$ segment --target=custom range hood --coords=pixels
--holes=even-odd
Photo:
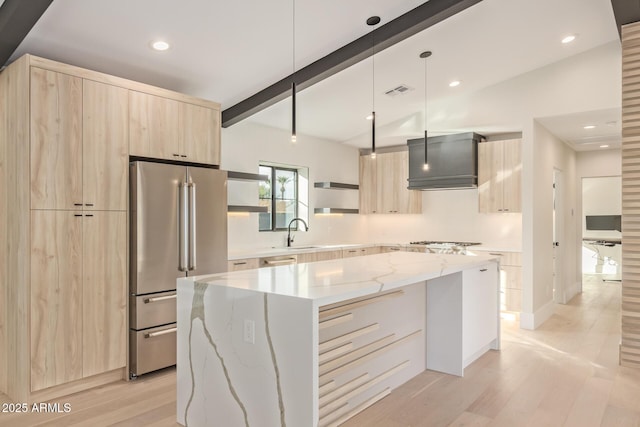
[[[407,140],[409,151],[409,168],[408,189],[415,190],[435,190],[477,188],[478,154],[478,144],[484,137],[473,132],[433,137],[428,137],[428,169],[424,170],[424,138]]]

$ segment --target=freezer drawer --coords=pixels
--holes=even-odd
[[[176,290],[166,292],[130,297],[130,328],[138,330],[176,322]]]
[[[176,363],[176,323],[160,327],[139,331],[130,330],[130,375],[137,376],[156,370],[175,365]]]

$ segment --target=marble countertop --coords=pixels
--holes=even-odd
[[[402,252],[387,253],[317,262],[287,265],[193,277],[196,282],[213,286],[223,286],[297,298],[310,299],[319,306],[396,288],[450,274],[485,264],[490,261],[495,261],[496,257],[488,255],[470,257],[455,255]]]

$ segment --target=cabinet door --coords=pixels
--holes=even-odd
[[[131,155],[164,159],[184,159],[186,154],[180,152],[180,145],[181,133],[179,126],[180,102],[169,99],[129,90],[129,151]]]
[[[503,206],[503,190],[502,177],[503,153],[501,141],[492,141],[478,144],[478,184],[479,212],[483,213],[502,212]]]
[[[35,391],[82,378],[82,252],[82,216],[80,212],[66,211],[34,210],[31,214],[31,248],[30,332],[31,354],[31,390]]]
[[[101,211],[86,213],[83,219],[83,299],[82,310],[83,376],[87,377],[123,367],[126,363],[126,287],[127,283],[126,266],[126,212],[109,212]]]
[[[377,169],[376,165],[377,159],[373,159],[368,155],[359,157],[359,213],[364,214],[377,213]]]
[[[220,165],[220,111],[204,107],[186,103],[181,103],[180,108],[180,112],[182,135],[182,144],[181,154],[187,155],[186,160],[201,163]]]
[[[397,174],[394,169],[396,165],[395,153],[385,153],[383,154],[378,154],[375,160],[377,171],[376,182],[377,186],[376,207],[377,213],[397,213],[399,201],[399,196],[396,190],[398,186],[397,183]]]
[[[251,269],[255,269],[259,268],[259,258],[246,258],[248,259],[228,260],[228,271],[238,271]]]
[[[408,189],[409,164],[409,155],[408,151],[404,151],[400,152],[394,153],[394,184],[396,187],[395,191],[398,195],[397,213],[405,213],[410,214],[422,212],[422,192],[420,191]]]
[[[59,73],[31,67],[30,98],[31,114],[30,121],[31,209],[73,209],[82,206],[82,79]]]
[[[521,149],[521,139],[503,141],[503,161],[504,161],[502,174],[503,176],[503,212],[521,212],[521,176],[522,172]]]
[[[83,86],[83,200],[86,209],[94,210],[127,210],[128,148],[128,90],[121,88],[84,79]]]

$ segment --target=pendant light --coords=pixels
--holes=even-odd
[[[424,60],[424,74],[425,78],[424,89],[424,135],[424,159],[423,170],[429,170],[428,157],[428,147],[427,115],[427,59],[432,55],[432,51],[424,51],[418,56]]]
[[[291,89],[292,105],[292,113],[291,136],[291,143],[297,143],[296,126],[296,94],[295,71],[295,7],[295,0],[292,0],[292,61],[293,65],[292,66],[293,70],[292,77]]]
[[[375,144],[375,34],[372,28],[372,92],[372,111],[371,115],[372,127],[372,145],[371,158],[374,159],[376,158]],[[373,27],[378,24],[381,20],[379,16],[372,16],[366,20],[366,24]]]

